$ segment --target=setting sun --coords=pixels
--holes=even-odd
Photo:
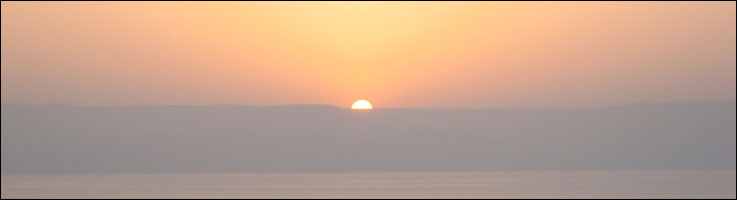
[[[352,105],[351,109],[357,109],[368,110],[372,109],[372,104],[365,100],[359,100],[355,102]]]

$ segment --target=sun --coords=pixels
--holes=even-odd
[[[372,104],[365,100],[357,100],[352,104],[351,109],[358,110],[369,110],[373,109]]]

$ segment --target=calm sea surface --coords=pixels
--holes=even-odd
[[[426,173],[306,173],[284,174],[210,174],[142,175],[138,174],[122,175],[20,175],[2,174],[2,198],[735,198],[736,178],[735,170],[727,171],[540,171],[494,172]]]

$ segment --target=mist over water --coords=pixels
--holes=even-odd
[[[129,175],[2,175],[2,198],[205,198],[735,198],[735,171],[662,170],[658,171],[514,171],[488,172],[374,173],[353,173],[221,174]]]
[[[354,111],[327,105],[299,105],[262,107],[229,105],[199,106],[83,107],[59,105],[2,105],[2,198],[54,197],[67,198],[388,198],[735,198],[735,101],[712,101],[707,102],[651,103],[594,108],[548,109],[376,109],[368,111]]]

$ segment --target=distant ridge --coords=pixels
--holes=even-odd
[[[2,106],[23,107],[41,107],[45,106],[52,107],[92,107],[96,108],[105,107],[120,107],[124,108],[135,107],[235,107],[258,108],[263,107],[267,108],[286,107],[304,107],[327,108],[338,108],[337,106],[326,104],[293,104],[271,105],[252,105],[230,104],[222,104],[200,105],[122,105],[100,106],[75,105],[63,104],[2,104]]]
[[[706,102],[646,103],[597,108],[513,109],[377,109],[371,112],[356,112],[330,105],[290,105],[268,106],[218,105],[204,106],[134,106],[100,107],[46,105],[2,105],[2,146],[2,173],[214,173],[271,172],[448,171],[541,170],[651,170],[674,169],[735,169],[736,101],[710,101]]]

